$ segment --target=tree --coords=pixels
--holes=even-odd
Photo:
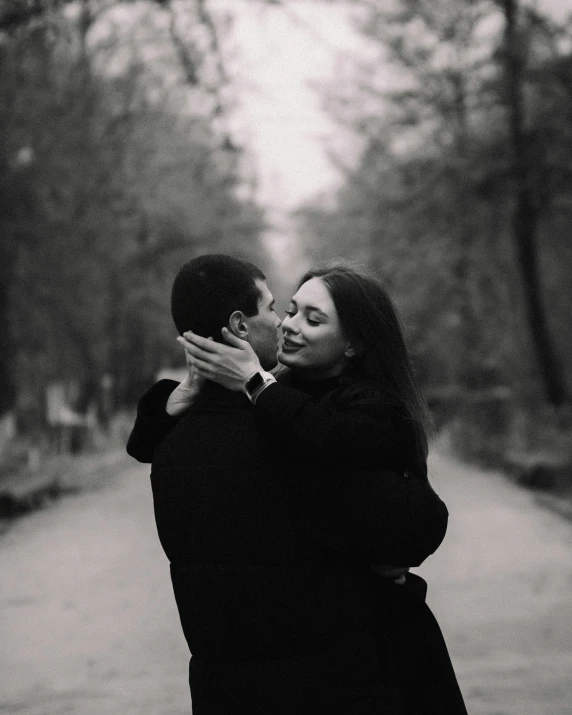
[[[485,30],[491,7],[488,2],[454,2],[421,3],[409,0],[393,4],[390,10],[381,2],[359,2],[358,27],[371,44],[371,60],[350,68],[340,86],[339,78],[327,97],[330,110],[362,137],[363,149],[358,169],[348,174],[348,183],[340,195],[340,211],[354,219],[354,229],[366,231],[365,246],[369,245],[369,260],[390,282],[414,323],[434,326],[435,321],[417,321],[413,317],[431,308],[442,315],[440,332],[447,331],[450,350],[448,369],[440,372],[464,389],[475,389],[482,373],[478,365],[482,358],[478,313],[474,302],[475,284],[481,280],[482,267],[477,259],[486,237],[478,228],[484,210],[476,189],[482,174],[474,159],[483,142],[479,125],[490,101],[489,82],[495,65],[486,48],[491,32]],[[356,214],[361,216],[359,227],[355,222]]]
[[[304,215],[327,236],[336,253],[355,253],[355,247],[386,276],[417,332],[412,341],[426,356],[425,364],[466,391],[473,392],[490,385],[508,383],[518,392],[534,390],[522,346],[521,294],[514,287],[519,281],[526,284],[528,326],[541,361],[549,357],[541,375],[553,385],[544,395],[551,401],[566,394],[565,381],[556,359],[540,295],[540,275],[529,236],[536,226],[547,243],[558,240],[543,227],[561,196],[570,195],[570,162],[561,151],[569,139],[571,115],[567,98],[563,97],[562,64],[566,45],[558,40],[568,33],[532,12],[523,15],[516,39],[520,70],[521,113],[526,114],[526,129],[519,140],[519,164],[515,164],[515,96],[508,94],[507,67],[514,73],[514,55],[506,55],[507,34],[503,14],[494,2],[478,1],[422,3],[415,0],[402,0],[390,7],[378,0],[356,1],[359,28],[371,42],[370,59],[341,69],[326,98],[331,112],[362,138],[363,151],[356,169],[349,172],[334,208],[324,211],[311,206]],[[523,235],[511,244],[514,227]],[[517,261],[512,246],[518,246]]]
[[[5,361],[5,374],[13,374],[20,390],[36,382],[39,390],[49,379],[72,376],[81,382],[76,406],[83,410],[99,395],[102,376],[113,376],[115,406],[125,404],[152,378],[160,362],[174,355],[175,345],[168,319],[168,291],[177,264],[201,250],[237,250],[229,245],[239,237],[255,251],[262,222],[260,209],[238,196],[241,153],[224,132],[223,99],[204,100],[215,95],[217,59],[205,60],[201,53],[213,51],[212,38],[200,44],[201,29],[195,26],[201,7],[189,7],[188,17],[173,17],[154,3],[139,6],[137,21],[131,28],[114,22],[115,4],[83,1],[77,13],[58,13],[54,3],[43,21],[18,28],[4,46],[2,92],[8,100],[0,117],[7,136],[5,157],[18,156],[19,147],[31,147],[33,162],[27,167],[19,167],[23,190],[15,196],[15,169],[8,164],[6,179],[14,195],[9,197],[13,261],[4,283],[11,298],[10,321],[15,355]],[[191,86],[178,48],[172,44],[174,28],[188,39],[198,63],[199,81]],[[159,45],[169,69],[148,60],[150,42]],[[41,366],[42,378],[29,374]],[[164,75],[176,80],[165,87]]]
[[[560,406],[570,398],[561,366],[557,358],[552,337],[549,330],[542,292],[537,250],[538,228],[546,197],[544,188],[538,184],[538,170],[535,165],[539,159],[534,134],[536,128],[527,129],[527,114],[524,97],[527,81],[526,73],[530,55],[530,21],[540,20],[536,14],[530,14],[528,26],[523,20],[523,13],[516,0],[502,0],[505,22],[503,49],[506,77],[506,100],[512,155],[512,175],[516,194],[512,222],[512,229],[525,299],[525,308],[530,336],[547,400],[555,406]],[[544,160],[544,169],[549,169]]]

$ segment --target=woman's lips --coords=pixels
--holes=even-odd
[[[303,347],[303,345],[297,344],[285,339],[284,338],[282,346],[282,350],[286,352],[292,352],[298,350]]]

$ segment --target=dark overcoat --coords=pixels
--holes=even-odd
[[[288,383],[295,391],[281,388],[263,393],[257,402],[257,413],[261,424],[280,430],[284,439],[290,437],[307,469],[303,481],[310,491],[318,486],[318,494],[312,494],[307,504],[319,503],[321,491],[326,492],[328,484],[342,488],[333,491],[327,508],[307,514],[316,526],[326,530],[332,539],[339,537],[347,544],[353,544],[357,558],[368,553],[373,564],[383,562],[384,554],[377,549],[393,542],[394,549],[400,544],[403,550],[387,555],[391,564],[418,565],[436,549],[444,535],[435,530],[437,523],[429,508],[430,499],[419,501],[420,482],[405,475],[418,472],[412,461],[414,437],[409,420],[403,417],[398,408],[387,404],[378,385],[365,382],[355,384],[350,395],[337,378],[319,382],[304,381],[290,373]],[[428,585],[418,576],[409,573],[403,586],[370,569],[370,589],[373,624],[380,666],[386,677],[395,674],[406,715],[467,715],[466,708],[441,629],[425,600]],[[408,499],[399,503],[398,496],[406,482],[411,489]],[[380,464],[392,472],[371,469]],[[382,522],[389,529],[383,533],[378,529]],[[399,518],[404,520],[405,530],[399,530]]]
[[[304,398],[300,403],[298,391],[273,385],[261,397],[269,397],[272,389],[279,406],[267,402],[254,409],[245,397],[208,383],[197,404],[181,419],[168,418],[163,408],[174,383],[162,382],[142,399],[127,451],[142,462],[153,458],[152,483],[157,530],[170,564],[174,591],[184,632],[191,651],[190,680],[195,715],[239,712],[280,713],[403,713],[398,676],[384,632],[374,633],[375,608],[372,604],[369,562],[417,565],[440,544],[446,528],[447,511],[433,491],[388,472],[383,479],[367,473],[369,446],[361,461],[364,476],[357,490],[341,456],[335,449],[324,462],[323,449],[336,434],[312,414],[322,460],[306,452],[316,448],[316,441],[287,443],[292,436],[287,420],[302,427],[312,405]],[[348,441],[372,434],[365,422],[356,426],[351,417],[341,427]]]

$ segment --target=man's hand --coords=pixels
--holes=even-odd
[[[258,357],[248,342],[236,337],[224,327],[222,332],[229,345],[220,344],[204,338],[189,331],[177,339],[184,347],[190,363],[196,370],[199,376],[217,383],[230,390],[239,392],[244,391],[245,383],[255,373],[262,370]]]
[[[187,410],[192,404],[198,395],[205,381],[190,362],[187,352],[185,350],[185,356],[188,369],[188,373],[184,379],[170,395],[166,405],[166,410],[169,415],[174,416],[178,416]]]
[[[411,570],[407,567],[399,567],[379,565],[372,565],[372,569],[380,575],[386,578],[393,580],[396,584],[401,585],[405,584],[407,573]]]

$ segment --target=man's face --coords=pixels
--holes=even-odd
[[[261,297],[258,304],[258,314],[251,317],[245,317],[244,321],[248,327],[248,341],[256,353],[264,370],[270,370],[276,366],[279,335],[278,330],[282,324],[275,311],[275,301],[265,281],[257,278],[255,283],[261,293]]]

